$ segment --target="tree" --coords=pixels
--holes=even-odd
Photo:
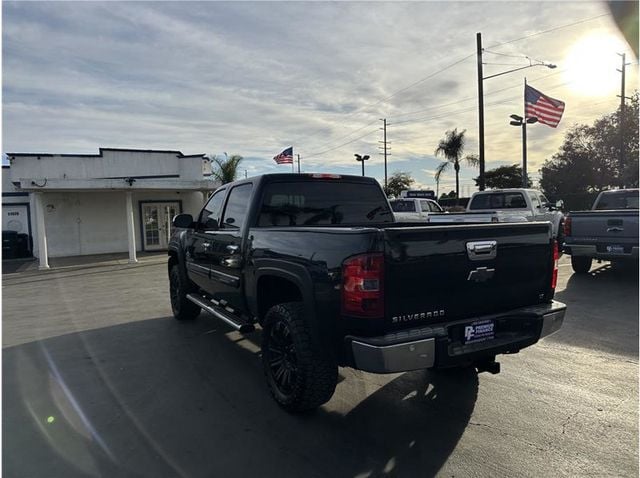
[[[440,197],[440,199],[456,199],[457,197],[456,192],[452,190],[448,193],[443,193]]]
[[[415,182],[414,180],[408,172],[395,171],[388,180],[387,185],[384,192],[389,197],[399,197],[401,192],[410,188],[411,184]]]
[[[436,172],[434,176],[437,183],[439,183],[442,174],[453,165],[456,176],[456,197],[459,197],[459,179],[460,163],[464,149],[465,140],[464,136],[466,131],[465,129],[458,133],[457,129],[447,131],[444,138],[440,140],[439,144],[435,151],[435,155],[444,157],[446,161],[442,163],[436,168]],[[472,166],[476,166],[479,162],[477,156],[473,155],[469,155],[464,158],[467,163]]]
[[[239,164],[243,159],[243,157],[239,155],[233,155],[229,156],[224,152],[224,158],[213,156],[211,158],[213,168],[212,169],[212,175],[223,184],[235,181],[237,177]]]
[[[620,106],[617,111],[596,120],[592,126],[584,125],[576,125],[568,131],[558,152],[545,162],[540,170],[541,175],[540,184],[546,195],[553,197],[559,197],[564,195],[599,191],[615,186],[638,187],[638,128],[639,100],[637,90],[622,112]],[[620,120],[623,124],[623,162],[620,161]]]
[[[506,166],[502,166],[489,170],[485,171],[485,184],[487,188],[501,189],[506,188],[518,188],[522,186],[522,168],[516,164],[517,165]],[[479,177],[473,179],[478,187],[479,185]],[[531,187],[532,185],[531,181],[528,179],[527,187]]]

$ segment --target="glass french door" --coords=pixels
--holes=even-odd
[[[142,203],[142,210],[143,236],[144,245],[144,249],[150,251],[167,249],[172,230],[172,220],[175,215],[179,214],[180,209],[178,202],[156,202],[152,203]]]

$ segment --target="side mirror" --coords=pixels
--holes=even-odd
[[[174,227],[179,228],[193,228],[193,216],[189,214],[177,214],[173,219],[172,223]]]

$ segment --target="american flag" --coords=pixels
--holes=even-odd
[[[528,85],[525,85],[525,115],[527,118],[536,117],[539,123],[545,124],[554,128],[558,125],[561,119],[565,106],[564,102],[545,95],[539,91]]]
[[[274,161],[278,164],[293,164],[293,147],[289,147],[283,151],[279,154],[273,157]]]

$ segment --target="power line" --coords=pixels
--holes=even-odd
[[[354,114],[385,102],[401,93],[418,85],[444,72],[477,54],[474,52],[458,60],[411,84],[394,92],[390,95],[372,103],[364,105],[350,113],[346,114],[346,118]],[[556,27],[492,45],[490,48],[495,48],[503,45],[512,43],[536,36],[548,33],[605,17],[610,15],[608,13],[599,15]],[[320,155],[325,152],[332,151],[334,147],[324,152],[313,153],[307,157]],[[354,133],[367,127],[367,124],[345,136],[347,137]],[[372,133],[367,134],[344,144],[348,144]],[[491,52],[495,54],[501,54],[496,52]],[[339,145],[336,149],[344,145]],[[501,55],[507,56],[506,53]],[[315,136],[315,133],[310,136]]]
[[[428,80],[444,72],[470,58],[476,54],[472,53],[438,70],[423,78],[422,78],[411,84],[394,92],[390,95],[372,103],[364,105],[351,112],[346,114],[345,117],[348,117],[359,112],[384,102],[411,88]],[[307,137],[308,138],[312,137],[322,130],[318,130],[317,132]],[[363,129],[365,126],[359,129]],[[300,141],[301,144],[303,141]]]
[[[519,41],[536,36],[548,33],[580,24],[595,20],[604,17],[610,16],[610,14],[606,13],[608,14],[603,14],[581,20],[542,31],[534,33],[514,39],[492,45],[488,48],[493,48],[507,44],[513,43]]]
[[[367,127],[378,123],[378,120],[376,120],[354,130],[347,134],[331,140],[321,144],[317,149],[320,149],[325,146],[336,142],[346,138],[357,132],[362,130]],[[309,158],[309,155],[305,156]]]
[[[378,129],[375,129],[361,136],[355,138],[349,141],[335,147],[322,151],[310,154],[306,154],[304,157],[308,159],[308,158],[318,156],[335,150],[343,147],[363,138],[379,131]]]

